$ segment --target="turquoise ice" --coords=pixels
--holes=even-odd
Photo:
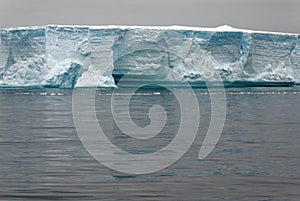
[[[300,83],[300,48],[299,35],[295,34],[252,31],[237,29],[226,26],[215,28],[200,28],[173,26],[169,27],[123,26],[72,26],[51,25],[45,26],[1,29],[0,68],[0,85],[20,87],[29,86],[44,86],[65,88],[82,87],[115,87],[114,77],[122,77],[125,73],[137,78],[146,76],[156,80],[177,83],[186,82],[217,81],[219,75],[224,81],[231,82],[242,81],[249,82],[293,82]]]

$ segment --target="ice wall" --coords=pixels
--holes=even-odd
[[[79,77],[85,72],[90,64],[90,60],[89,53],[90,55],[89,42],[89,29],[85,27],[79,27],[47,26],[46,31],[46,44],[47,60],[47,64],[49,68],[49,72],[45,79],[45,84],[49,86],[56,87],[71,88],[75,86]]]
[[[255,82],[295,82],[300,83],[300,48],[299,35],[293,34],[259,32],[234,29],[227,26],[213,29],[180,27],[148,27],[102,26],[91,27],[87,26],[63,26],[51,25],[39,27],[12,28],[0,30],[1,37],[0,46],[0,86],[45,86],[66,88],[99,86],[104,87],[115,87],[113,75],[120,78],[125,74],[133,75],[133,81],[138,82],[140,77],[147,77],[153,80],[179,82],[217,81],[219,76],[225,81],[230,82],[240,81]]]
[[[46,49],[46,45],[45,28],[41,27],[36,28],[15,29],[3,30],[1,32],[1,38],[0,61],[0,85],[17,86],[39,85],[44,81],[44,77],[47,73]]]
[[[300,42],[299,38],[300,40],[300,35],[298,35],[297,40],[296,46],[294,48],[291,53],[291,60],[292,66],[295,76],[296,82],[299,83],[300,83]]]
[[[113,78],[112,73],[114,66],[114,62],[113,58],[114,54],[112,48],[114,44],[118,38],[119,32],[117,29],[100,29],[95,27],[89,29],[89,37],[86,46],[89,46],[88,51],[84,51],[84,55],[89,56],[89,65],[86,65],[87,68],[80,78],[78,79],[76,87],[91,87],[95,86],[110,87],[114,87],[115,83]]]

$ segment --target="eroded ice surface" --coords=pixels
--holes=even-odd
[[[237,29],[226,26],[215,28],[202,28],[180,27],[176,26],[168,27],[107,26],[67,26],[50,25],[48,26],[0,29],[1,36],[0,57],[0,86],[46,86],[66,88],[99,86],[104,87],[115,87],[114,77],[121,77],[125,74],[131,75],[135,78],[146,77],[156,80],[176,83],[207,81],[215,82],[220,81],[219,77],[228,82],[242,81],[249,82],[293,82],[300,83],[300,48],[299,35],[293,34],[250,31]]]

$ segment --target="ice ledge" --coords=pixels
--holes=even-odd
[[[78,25],[66,25],[48,24],[50,25],[32,26],[16,27],[0,28],[0,30],[10,30],[37,29],[51,27],[68,27],[79,28],[100,29],[118,29],[122,30],[127,29],[142,29],[163,30],[167,30],[198,31],[219,32],[239,32],[254,33],[258,33],[284,35],[291,35],[296,36],[300,34],[294,33],[275,32],[267,31],[263,31],[251,30],[236,28],[232,27],[228,25],[223,25],[215,28],[199,27],[181,26],[177,25],[167,26],[149,26],[127,25],[104,25],[100,26]]]

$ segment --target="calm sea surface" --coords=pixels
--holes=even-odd
[[[75,129],[72,113],[72,90],[50,89],[0,89],[0,200],[52,200],[56,199],[65,200],[300,200],[300,87],[286,88],[232,88],[226,90],[227,104],[227,114],[225,126],[220,140],[213,152],[204,160],[198,160],[198,154],[209,125],[211,109],[210,97],[204,89],[195,89],[201,112],[201,118],[198,134],[194,143],[187,153],[177,162],[168,168],[152,174],[142,175],[129,175],[110,170],[95,160],[83,146]],[[97,117],[108,138],[117,146],[129,152],[143,154],[157,151],[168,144],[173,139],[180,124],[180,113],[179,104],[173,94],[166,90],[139,90],[131,99],[130,111],[134,122],[141,127],[147,126],[150,122],[148,112],[150,107],[154,104],[158,104],[165,108],[168,118],[165,127],[159,135],[146,141],[133,139],[123,134],[113,122],[110,101],[112,90],[98,89],[95,97]]]

